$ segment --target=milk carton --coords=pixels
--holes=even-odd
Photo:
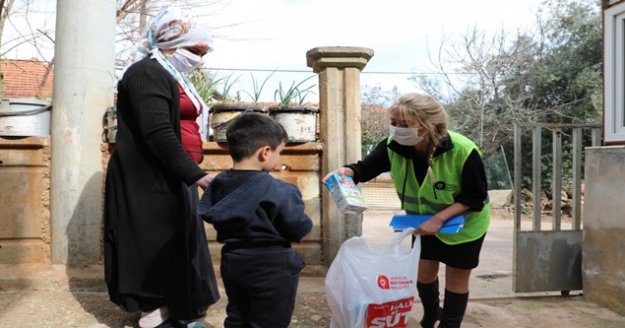
[[[338,208],[343,212],[351,212],[360,213],[366,209],[367,207],[361,192],[354,182],[352,178],[347,176],[342,177],[337,174],[333,174],[326,180],[325,184]]]

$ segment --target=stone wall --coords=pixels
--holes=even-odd
[[[270,173],[275,177],[296,185],[301,191],[306,208],[306,212],[311,218],[314,224],[313,229],[302,243],[294,244],[294,248],[302,255],[307,265],[306,270],[310,273],[324,270],[322,258],[321,200],[320,195],[321,191],[320,162],[322,147],[320,143],[310,142],[299,144],[287,144],[281,156],[282,166]],[[200,165],[207,173],[214,174],[232,168],[232,161],[224,143],[204,142],[204,160]],[[219,263],[221,245],[216,242],[216,234],[211,225],[207,224],[206,229],[212,256],[215,263]]]
[[[50,216],[49,211],[50,137],[0,137],[0,264],[39,263],[50,263]]]
[[[313,229],[303,242],[293,246],[303,256],[307,266],[305,273],[314,275],[323,273],[326,269],[322,262],[322,247],[320,195],[320,158],[322,150],[321,144],[314,142],[297,144],[288,144],[281,155],[282,165],[271,173],[273,176],[298,186],[302,194],[306,208],[306,212],[312,219],[314,224]],[[214,175],[225,170],[232,168],[232,162],[225,143],[209,142],[204,142],[204,159],[200,165],[205,172]],[[220,263],[221,245],[216,240],[216,232],[210,224],[204,224],[214,265]],[[102,145],[103,159],[103,168],[106,172],[106,165],[114,144]]]

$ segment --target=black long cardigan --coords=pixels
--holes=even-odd
[[[108,163],[105,196],[105,275],[111,300],[129,311],[138,311],[136,303],[128,300],[128,294],[145,298],[162,297],[172,300],[172,292],[182,298],[177,304],[189,302],[189,296],[180,295],[181,286],[188,285],[197,292],[206,293],[195,281],[184,273],[192,270],[189,266],[194,254],[189,254],[188,249],[193,247],[185,237],[189,231],[189,197],[185,185],[189,186],[206,174],[187,154],[181,144],[179,110],[179,95],[176,81],[159,63],[147,57],[128,68],[118,86],[117,114],[118,126],[115,149]],[[199,300],[206,305],[210,304],[218,298],[217,291],[212,291],[212,300]],[[179,316],[189,316],[188,309],[182,309]]]

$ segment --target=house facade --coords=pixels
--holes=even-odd
[[[602,0],[604,35],[604,128],[603,145],[599,147],[591,147],[586,149],[585,170],[584,231],[582,273],[585,298],[625,315],[625,256],[625,239],[622,237],[625,233],[625,159],[625,1]]]

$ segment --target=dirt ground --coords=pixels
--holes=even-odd
[[[491,226],[483,247],[480,266],[474,270],[471,280],[471,296],[462,327],[469,328],[493,328],[497,327],[522,328],[558,327],[577,328],[625,328],[625,317],[589,302],[585,301],[581,291],[572,291],[570,297],[562,297],[559,292],[543,293],[513,293],[512,288],[512,260],[513,214],[506,209],[493,209]],[[323,277],[303,277],[300,283],[296,307],[291,326],[304,328],[313,327],[329,327],[330,313],[323,288]],[[388,222],[396,210],[378,210],[366,210],[363,219],[363,235],[372,243],[384,243],[392,233],[388,227]],[[414,304],[407,327],[418,327],[422,312],[420,302]],[[521,222],[531,228],[531,218],[524,216]],[[570,223],[570,218],[562,217],[563,228]],[[209,319],[207,322],[218,328],[220,323]],[[550,217],[544,221],[544,227],[551,227]],[[444,271],[440,270],[441,280],[444,280]],[[219,317],[219,311],[215,309],[214,315]]]
[[[625,327],[625,317],[586,301],[581,291],[572,291],[570,297],[562,297],[559,292],[526,294],[513,293],[512,288],[512,261],[513,213],[504,208],[493,209],[491,226],[483,247],[480,266],[474,270],[471,280],[471,295],[464,321],[462,326],[468,328],[487,327],[516,327],[520,328],[551,327],[591,328],[596,327]],[[307,281],[301,287],[292,327],[329,327],[329,310],[323,291],[317,290]],[[373,210],[365,213],[363,220],[363,235],[373,242],[384,242],[388,236],[387,224],[395,210]],[[418,327],[422,312],[420,302],[414,304],[409,320],[409,327]],[[531,227],[531,217],[523,216],[521,225]],[[570,223],[570,217],[562,217],[563,228]],[[544,227],[551,227],[551,217],[542,222]],[[444,273],[441,269],[441,280],[444,280]]]
[[[583,328],[625,328],[625,317],[589,302],[585,301],[581,291],[572,292],[570,297],[562,297],[559,293],[519,294],[512,292],[512,216],[506,211],[495,211],[490,229],[484,244],[480,265],[472,274],[470,299],[462,327],[469,328],[485,327],[530,328],[552,327]],[[101,267],[72,275],[68,282],[65,268],[59,267],[43,270],[36,268],[28,269],[29,280],[23,278],[13,267],[0,266],[0,328],[84,327],[89,328],[118,327],[136,327],[138,314],[124,312],[110,302],[102,282]],[[329,327],[331,313],[325,298],[323,277],[303,276],[300,280],[295,310],[290,327],[301,328]],[[391,230],[387,224],[394,211],[390,210],[381,211],[365,211],[363,234],[369,241],[385,243]],[[220,301],[211,307],[202,322],[208,328],[223,327],[227,301],[222,288]],[[417,327],[421,314],[421,305],[416,301],[410,314],[408,327]],[[444,281],[444,271],[440,272],[441,281]]]
[[[129,327],[137,327],[138,314],[125,313],[110,303],[105,291],[56,291],[48,290],[26,291],[12,291],[0,290],[0,327],[7,328],[78,327],[82,328]],[[546,297],[521,297],[482,299],[470,299],[467,311],[462,327],[467,328],[487,327],[526,328],[556,327],[579,328],[625,328],[625,318],[605,309],[584,301],[582,296],[566,297],[548,296]],[[323,291],[323,278],[304,277],[299,290],[296,308],[290,327],[301,328],[329,327],[330,313]],[[211,307],[202,322],[208,328],[223,327],[224,311],[226,299],[222,298],[217,304]],[[420,304],[415,303],[409,319],[408,327],[417,327],[420,316]]]

